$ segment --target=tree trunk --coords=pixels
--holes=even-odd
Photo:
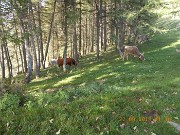
[[[100,0],[99,5],[100,3],[99,10],[100,14],[99,12],[100,21],[99,19],[100,23],[100,39],[99,37],[100,41],[100,45],[99,48],[100,46],[100,51],[102,51],[103,43],[103,29],[102,16],[102,0]]]
[[[91,30],[91,38],[92,42],[91,43],[91,47],[90,52],[93,52],[94,50],[94,43],[95,31],[94,33],[95,30],[94,29],[95,25],[94,27],[95,23],[94,22],[95,18],[95,14],[96,13],[92,12],[92,18],[91,23],[92,21]],[[92,2],[92,6],[94,7],[94,2]]]
[[[29,83],[32,79],[32,64],[33,66],[32,56],[31,54],[29,40],[27,36],[26,38],[24,38],[23,53],[26,54],[27,54],[27,66],[26,68],[26,63],[25,66],[26,75],[25,78],[25,83]],[[19,16],[20,24],[22,30],[22,34],[25,34],[27,29],[27,27],[25,23],[24,25],[21,17],[21,16]],[[24,55],[24,62],[25,64],[26,62],[26,55]]]
[[[77,62],[79,58],[77,48],[77,38],[76,25],[76,21],[74,21],[74,25],[73,30],[74,30],[73,37],[73,52],[74,58]],[[73,3],[73,10],[76,15],[76,5],[75,7],[76,0],[74,0]]]
[[[42,30],[41,19],[40,11],[41,11],[40,3],[38,1],[38,13],[37,11],[38,15],[38,21],[39,25],[38,23],[40,33],[39,37],[40,51],[40,56],[41,56],[40,60],[41,66],[39,66],[44,68],[42,69],[45,69],[45,65],[43,64],[44,58],[43,44],[42,34]]]
[[[57,48],[56,55],[57,57],[60,56],[61,51],[60,53],[61,44],[60,46],[59,42],[58,38],[59,40],[58,33],[58,28],[57,31],[55,31],[57,42],[56,46],[57,44]]]
[[[81,7],[82,1],[80,0],[80,12],[79,10],[80,14],[79,25],[79,53],[81,53],[81,49],[82,43],[81,44],[82,34],[82,30],[81,25],[82,27],[82,20],[81,22],[82,18],[82,12]]]
[[[20,45],[18,45],[18,47],[20,55],[21,62],[22,66],[21,64],[22,68],[22,72],[24,73],[25,71],[24,62],[23,61],[23,57]]]
[[[76,21],[74,24],[74,28],[73,41],[73,47],[74,57],[77,62],[79,58],[78,54],[79,56],[77,49],[77,39],[76,26]]]
[[[64,0],[65,7],[64,11],[65,10],[64,24],[64,33],[65,39],[64,46],[63,59],[64,59],[63,64],[63,70],[65,73],[67,69],[66,68],[66,63],[67,53],[67,49],[68,45],[67,47],[68,43],[68,30],[67,26],[68,28],[67,23],[67,8],[68,8],[67,4],[68,4],[66,0]]]
[[[17,64],[17,71],[19,74],[20,70],[20,66],[19,61],[18,52],[17,45],[14,45],[14,51]]]
[[[52,29],[54,29],[52,35],[53,33],[52,38],[52,57],[54,60],[55,54],[55,36],[54,32],[55,28]]]
[[[54,17],[56,6],[56,1],[58,0],[55,0],[54,3],[52,16],[51,20],[49,33],[48,38],[47,44],[46,47],[45,55],[44,60],[43,67],[45,67],[46,58],[48,53],[49,46],[50,42],[52,29],[53,27]]]
[[[30,16],[28,22],[29,20],[28,24],[29,22],[29,28],[31,35],[31,42],[33,51],[34,59],[33,58],[34,62],[34,68],[36,76],[36,78],[39,78],[40,76],[40,68],[39,68],[37,56],[36,51],[35,42],[38,43],[37,35],[36,34],[33,30],[36,29],[35,25],[35,21],[32,7],[32,3],[31,0],[30,1],[29,8],[31,16],[30,14]],[[37,45],[38,47],[38,44]]]
[[[96,40],[97,47],[96,49],[97,57],[98,62],[100,60],[99,53],[100,49],[99,51],[100,41],[99,43],[100,39],[100,4],[99,0],[95,1],[98,2],[96,4],[96,8],[97,12],[96,15],[96,19],[97,33],[97,42]]]
[[[123,22],[121,17],[117,17],[116,20],[116,47],[118,51],[120,56],[121,56],[122,58],[123,54],[121,51],[121,47],[122,47],[124,42],[123,37],[125,36],[122,35],[124,31],[123,29],[122,31],[123,27]],[[121,2],[120,4],[116,2],[115,3],[115,9],[121,9]]]
[[[87,18],[86,16],[85,29],[85,56],[87,54],[88,46],[88,23]]]
[[[12,65],[11,60],[9,54],[8,46],[7,45],[7,41],[4,41],[4,45],[2,46],[4,46],[4,50],[7,62],[8,74],[8,78],[11,78],[12,76]]]
[[[25,74],[26,73],[28,72],[28,67],[27,69],[28,65],[27,67],[28,63],[27,65],[26,54],[27,50],[26,49],[25,40],[26,40],[28,39],[24,39],[24,42],[22,44],[22,49],[23,53],[22,51],[23,55],[24,67]],[[21,37],[23,35],[23,31],[22,30]],[[25,26],[20,26],[23,27]],[[21,25],[23,25],[22,23]],[[21,27],[21,29],[22,29],[22,28]],[[28,41],[27,40],[27,42],[28,42]]]
[[[107,22],[106,24],[107,20],[106,14],[107,6],[106,8],[106,3],[105,1],[105,5],[104,16],[104,51],[106,51],[107,47]]]
[[[0,58],[1,66],[2,72],[1,70],[2,76],[2,78],[5,78],[5,64],[4,60],[5,62],[4,55],[4,48],[2,44],[1,45],[1,40],[0,43],[1,49],[0,53],[1,51],[0,55],[1,54]]]

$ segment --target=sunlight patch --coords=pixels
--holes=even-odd
[[[180,40],[179,40],[175,42],[170,44],[169,46],[164,46],[166,47],[161,48],[162,50],[170,48],[175,47],[179,44],[180,44]]]
[[[101,76],[96,78],[97,79],[99,80],[100,79],[106,78],[113,75],[116,75],[116,73],[111,73],[109,74],[105,74]]]
[[[130,63],[132,62],[128,61],[124,63],[125,65],[132,64]]]
[[[99,67],[96,66],[92,68],[88,71],[94,71],[99,70]]]
[[[77,78],[81,76],[80,74],[76,75],[75,75],[62,80],[53,85],[55,87],[56,87],[62,84],[66,84],[70,82],[75,80]]]
[[[180,82],[180,78],[178,77],[179,78],[175,78],[172,82],[176,83]]]

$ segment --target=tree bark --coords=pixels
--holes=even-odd
[[[74,30],[73,37],[73,50],[74,58],[77,62],[79,58],[78,54],[79,56],[77,48],[77,36],[76,25],[76,21],[74,21],[74,25],[73,30]],[[76,15],[76,7],[75,3],[76,5],[76,0],[74,0],[73,3],[73,10]]]
[[[32,63],[33,65],[31,52],[30,50],[29,37],[26,36],[26,35],[28,32],[27,27],[28,29],[27,25],[27,21],[26,23],[25,19],[23,23],[23,17],[24,15],[28,16],[30,14],[28,14],[27,10],[28,12],[28,7],[26,7],[26,10],[23,9],[23,10],[20,8],[16,2],[15,0],[13,5],[15,9],[20,22],[20,24],[21,30],[23,35],[24,33],[24,38],[23,36],[24,40],[23,51],[24,57],[25,71],[27,71],[25,78],[25,83],[29,83],[32,79]],[[27,55],[28,64],[26,66],[26,53]],[[24,12],[22,11],[26,11],[27,12]]]
[[[82,37],[82,26],[81,28],[82,24],[82,20],[81,22],[82,18],[82,10],[81,9],[82,1],[80,0],[80,11],[78,12],[80,12],[79,25],[79,53],[81,53],[81,49],[82,43],[81,41]]]
[[[105,52],[107,49],[107,22],[106,24],[107,20],[106,14],[107,6],[106,1],[105,3],[104,16],[104,48],[103,46]]]
[[[5,78],[5,63],[4,52],[4,48],[0,40],[1,52],[0,50],[1,54],[0,52],[1,56],[0,55],[1,59],[0,57],[1,67],[2,70],[1,72],[2,74],[2,78]]]
[[[92,12],[92,18],[91,22],[92,20],[91,29],[91,38],[92,42],[91,43],[91,47],[90,52],[93,52],[94,50],[94,40],[95,34],[94,36],[95,32],[94,33],[95,29],[94,31],[95,23],[94,22],[95,18],[95,14],[96,13]],[[94,7],[94,2],[92,2],[92,6]]]
[[[65,9],[65,13],[63,14],[65,14],[64,21],[64,33],[65,39],[64,46],[63,59],[64,59],[63,64],[63,70],[65,73],[67,69],[66,68],[66,63],[67,53],[67,49],[68,45],[67,47],[68,43],[68,31],[67,18],[68,20],[67,15],[67,11],[68,5],[66,4],[68,4],[66,0],[64,0],[65,7],[64,11]]]
[[[29,4],[30,16],[28,22],[29,20],[28,25],[29,23],[29,28],[31,35],[31,40],[32,48],[34,57],[33,61],[34,59],[34,65],[33,63],[34,67],[33,71],[34,70],[35,70],[36,78],[39,78],[40,76],[40,69],[38,63],[37,55],[36,51],[35,42],[38,43],[37,35],[36,34],[33,30],[36,29],[35,25],[35,21],[32,7],[32,3],[31,0],[29,0],[30,3]],[[38,47],[38,44],[37,45]]]
[[[97,33],[97,41],[96,42],[97,46],[96,51],[97,55],[97,59],[99,62],[100,58],[99,53],[100,52],[99,47],[100,49],[100,4],[99,0],[97,0],[96,3],[96,9],[97,11],[96,15],[96,19]]]
[[[45,67],[46,59],[48,52],[50,42],[52,29],[53,27],[54,17],[56,6],[56,1],[58,0],[55,0],[54,3],[52,16],[51,20],[49,33],[48,37],[48,41],[47,42],[45,54],[44,59],[43,67]]]
[[[9,50],[7,45],[7,41],[4,41],[4,45],[3,45],[6,58],[7,62],[8,74],[8,78],[11,78],[12,76],[12,65],[11,60],[9,54]]]
[[[40,33],[39,38],[39,42],[40,46],[39,44],[40,48],[40,54],[39,58],[40,56],[40,61],[41,65],[40,68],[41,66],[44,70],[45,69],[45,65],[43,64],[44,58],[43,44],[42,31],[41,17],[40,11],[41,11],[40,3],[38,1],[38,13],[37,11],[38,15],[38,24]]]

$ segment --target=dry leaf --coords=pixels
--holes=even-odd
[[[132,129],[135,130],[137,129],[137,126],[136,126]]]
[[[60,133],[60,128],[56,133],[56,135],[59,135]]]
[[[120,125],[120,128],[124,128],[125,126],[124,122],[123,124]]]
[[[179,118],[178,117],[174,117],[174,119],[179,120]]]
[[[155,133],[151,132],[151,135],[157,135]]]
[[[55,119],[50,119],[49,122],[52,123],[53,123],[53,120]]]

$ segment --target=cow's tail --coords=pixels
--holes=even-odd
[[[77,64],[76,60],[72,58],[72,64],[76,66]]]
[[[124,53],[125,48],[124,44],[122,47],[120,47],[121,52]]]

